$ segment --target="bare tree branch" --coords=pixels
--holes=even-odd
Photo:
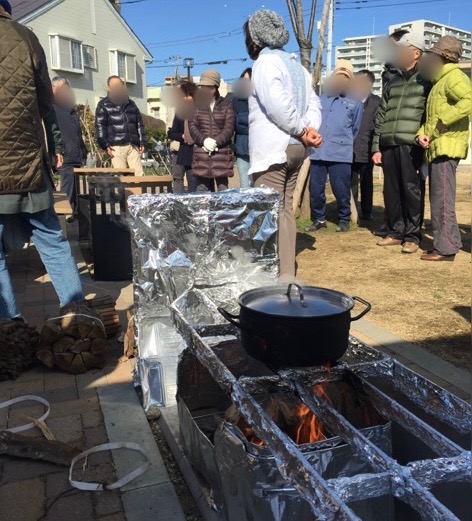
[[[301,63],[309,72],[311,68],[311,56],[313,48],[313,44],[312,42],[314,29],[317,0],[311,0],[311,5],[308,29],[308,31],[305,35],[305,21],[303,5],[303,0],[286,0],[292,26],[296,38],[299,46]]]
[[[307,36],[308,41],[312,41],[314,29],[315,19],[315,14],[317,6],[317,0],[312,0],[311,10],[310,15],[308,29]]]

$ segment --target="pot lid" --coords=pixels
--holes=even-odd
[[[288,288],[279,286],[257,288],[246,292],[240,296],[239,301],[242,306],[254,311],[266,314],[283,317],[320,317],[334,315],[350,311],[355,306],[352,298],[345,294],[334,290],[323,288],[306,286],[302,287],[296,284],[290,284]]]

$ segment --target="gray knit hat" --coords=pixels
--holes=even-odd
[[[256,12],[252,15],[249,18],[248,26],[250,35],[255,44],[262,48],[268,47],[281,48],[285,46],[289,40],[289,33],[285,27],[283,18],[278,14],[271,10],[263,9]]]

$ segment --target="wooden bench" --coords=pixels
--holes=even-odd
[[[146,193],[151,194],[172,193],[172,184],[173,180],[172,176],[132,176],[130,177],[120,177],[120,181],[124,184],[126,197],[133,195],[141,195]]]
[[[119,177],[128,176],[134,176],[136,170],[132,169],[124,168],[117,169],[110,167],[92,168],[84,167],[82,168],[74,168],[75,180],[77,193],[79,234],[79,241],[88,241],[90,238],[90,209],[89,188],[88,181],[91,176],[98,176],[103,175]]]
[[[94,264],[94,276],[96,280],[112,281],[123,280],[132,280],[132,259],[130,230],[127,225],[127,198],[131,195],[172,193],[172,176],[125,176],[121,177],[100,175],[89,178],[89,202],[90,232]]]
[[[64,192],[54,192],[54,208],[57,215],[72,215],[73,211],[67,196]]]

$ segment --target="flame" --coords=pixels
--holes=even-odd
[[[305,404],[301,404],[296,410],[295,415],[299,418],[299,422],[295,431],[294,441],[298,444],[312,443],[326,439],[326,434],[324,425],[321,421]],[[330,403],[332,403],[327,393],[328,382],[331,375],[331,366],[327,363],[324,367],[327,372],[327,380],[313,386],[313,391],[317,396],[326,400]]]
[[[326,439],[324,432],[324,426],[318,418],[306,405],[302,403],[295,412],[295,416],[300,420],[295,430],[294,441],[298,444],[302,444],[311,443]]]
[[[323,423],[304,403],[300,403],[293,412],[293,424],[287,433],[296,443],[300,445],[317,442],[326,439],[326,431]],[[313,391],[317,396],[326,400],[330,403],[332,403],[327,393],[331,372],[331,366],[328,364],[324,366],[327,372],[327,376],[326,380],[313,386]],[[261,439],[256,436],[252,428],[246,427],[241,429],[247,440],[252,443],[263,447],[265,444]]]

